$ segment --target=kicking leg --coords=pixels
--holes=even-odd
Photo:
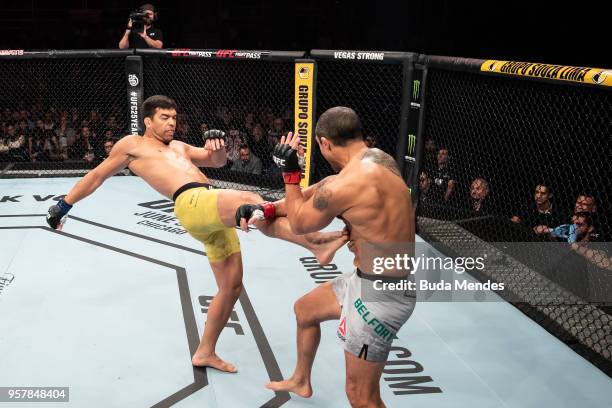
[[[292,232],[288,219],[285,217],[279,217],[271,221],[260,221],[255,224],[261,232],[268,236],[285,240],[301,246],[311,251],[315,256],[320,264],[327,264],[331,262],[336,251],[348,241],[348,234],[343,231],[324,233],[319,232],[310,234],[301,235],[297,235]],[[265,201],[256,193],[246,191],[228,190],[219,190],[217,206],[222,222],[228,227],[234,227],[236,224],[235,217],[236,211],[241,204],[259,204]]]
[[[287,380],[276,382],[271,382],[265,386],[273,391],[289,391],[306,398],[312,396],[311,377],[311,370],[320,340],[320,322],[340,318],[341,309],[332,288],[331,281],[321,285],[298,300],[294,306],[297,324],[297,363],[293,375]]]

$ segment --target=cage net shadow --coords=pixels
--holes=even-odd
[[[270,198],[279,198],[283,196],[283,186],[279,171],[272,161],[272,150],[282,135],[293,129],[294,62],[194,60],[187,59],[181,60],[148,56],[144,61],[144,98],[157,94],[167,95],[176,100],[178,107],[178,120],[175,138],[196,146],[203,146],[202,133],[209,129],[219,129],[226,132],[228,164],[222,168],[205,168],[204,171],[216,187],[251,190]]]
[[[346,106],[355,110],[360,117],[364,133],[364,138],[374,140],[374,146],[395,157],[400,124],[402,89],[403,80],[401,63],[391,64],[357,63],[323,60],[317,62],[317,74],[316,103],[317,117],[330,108],[337,106]],[[315,141],[312,160],[313,166],[312,181],[316,182],[333,173],[331,168],[320,152]]]
[[[98,164],[107,155],[104,146],[106,140],[116,141],[127,133],[125,94],[125,59],[121,56],[100,58],[71,58],[4,60],[0,61],[0,81],[3,87],[0,97],[1,128],[0,133],[0,170],[4,177],[50,176],[64,174],[80,174]]]
[[[610,210],[611,186],[610,137],[612,130],[612,92],[600,89],[479,75],[472,73],[429,68],[425,91],[425,112],[423,135],[425,148],[419,174],[418,228],[420,235],[453,256],[471,256],[493,250],[503,255],[475,277],[482,281],[491,279],[506,282],[511,302],[545,328],[610,375],[612,371],[612,329],[610,312],[612,303],[612,267],[610,245]]]

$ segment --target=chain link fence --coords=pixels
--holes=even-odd
[[[125,57],[120,56],[106,57],[85,57],[73,58],[60,56],[52,58],[4,59],[0,61],[0,81],[3,85],[0,94],[0,170],[3,176],[28,177],[44,175],[73,174],[78,175],[93,167],[106,157],[104,146],[107,139],[113,142],[126,133],[125,74]]]
[[[612,266],[610,243],[610,200],[612,196],[610,150],[610,136],[612,132],[612,93],[607,89],[496,76],[458,70],[451,63],[447,69],[438,65],[428,67],[426,78],[423,127],[424,149],[419,175],[418,229],[421,236],[447,253],[456,256],[481,255],[491,250],[502,255],[477,277],[483,281],[490,279],[506,283],[517,307],[606,372],[612,374]]]
[[[272,161],[272,150],[282,135],[293,130],[294,98],[294,63],[290,61],[281,62],[275,61],[176,59],[164,57],[147,57],[144,61],[144,98],[160,93],[176,100],[178,107],[178,121],[175,139],[197,146],[203,146],[202,134],[208,129],[220,129],[226,133],[228,147],[227,152],[228,164],[221,169],[208,168],[203,170],[216,187],[252,190],[272,198],[282,197],[283,186],[279,171]]]
[[[318,60],[317,65],[318,69],[317,84],[316,115],[319,116],[328,109],[337,106],[346,106],[355,110],[361,119],[366,142],[371,147],[378,147],[395,158],[401,118],[403,88],[403,66],[400,62],[391,64],[373,63],[351,61]],[[318,150],[318,145],[314,142],[313,157],[313,177],[312,182],[316,182],[334,172]]]

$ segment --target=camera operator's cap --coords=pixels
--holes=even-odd
[[[149,3],[148,3],[141,5],[139,8],[140,10],[145,11],[145,10],[154,12],[154,13],[156,12],[155,7],[155,6]]]

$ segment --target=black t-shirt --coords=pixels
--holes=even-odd
[[[530,211],[522,215],[521,218],[525,225],[529,227],[529,228],[533,228],[539,225],[545,225],[552,228],[562,224],[568,223],[570,222],[567,216],[556,209],[555,205],[547,212],[543,213],[538,211],[534,205],[530,210]]]
[[[429,175],[432,181],[430,189],[431,189],[432,198],[437,202],[444,201],[444,195],[447,191],[449,180],[456,180],[455,174],[449,166],[445,166],[447,167],[431,169],[431,173]]]
[[[145,39],[140,36],[140,34],[131,31],[128,38],[129,44],[129,48],[152,48],[146,43]],[[163,36],[162,31],[154,27],[150,27],[147,31],[147,36],[154,40],[159,41],[163,41]]]

